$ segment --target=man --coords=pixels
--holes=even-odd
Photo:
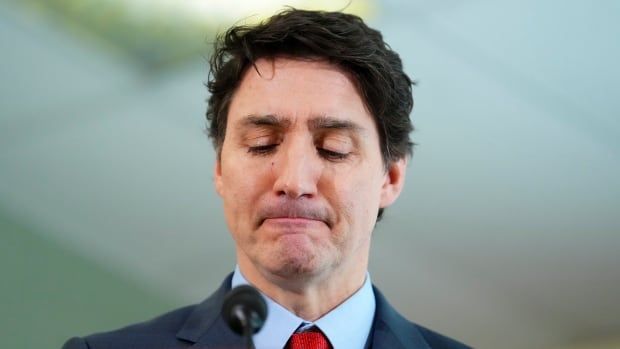
[[[257,348],[333,348],[337,349],[390,348],[467,348],[461,344],[408,321],[398,314],[371,284],[367,269],[372,231],[383,210],[397,199],[403,188],[407,160],[413,146],[408,136],[412,128],[409,116],[413,104],[410,78],[403,72],[400,58],[383,41],[380,33],[366,26],[359,17],[346,14],[289,9],[254,27],[234,27],[220,37],[211,61],[210,96],[207,114],[210,135],[216,148],[215,186],[223,201],[227,224],[236,244],[237,268],[224,282],[218,291],[201,304],[180,309],[146,322],[111,332],[68,340],[64,348],[221,348],[242,347],[243,341],[227,327],[220,314],[224,296],[233,286],[248,283],[258,288],[267,301],[269,313],[263,329],[253,338]]]

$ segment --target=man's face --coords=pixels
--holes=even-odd
[[[247,70],[230,104],[225,137],[215,171],[216,188],[223,200],[227,224],[236,244],[238,261],[242,270],[285,278],[333,275],[337,272],[366,271],[371,235],[379,208],[390,205],[399,194],[403,183],[405,160],[396,162],[386,171],[381,157],[378,133],[374,122],[350,77],[337,67],[321,61],[307,61],[278,58],[274,60],[258,60],[257,65],[260,75],[252,68]]]

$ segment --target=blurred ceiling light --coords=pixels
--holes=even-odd
[[[211,48],[209,43],[217,32],[222,30],[234,23],[257,23],[287,6],[298,8],[339,11],[353,13],[366,18],[373,13],[372,0],[287,0],[239,0],[235,1],[213,0],[22,0],[14,3],[36,13],[52,17],[79,36],[90,40],[106,48],[111,52],[118,52],[151,73],[155,70],[160,70],[177,65],[193,58],[199,57]]]

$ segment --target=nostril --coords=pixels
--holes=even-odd
[[[304,197],[306,198],[310,198],[314,196],[309,190],[305,190],[303,187],[297,186],[286,186],[276,191],[277,196],[281,196],[279,197],[285,196],[289,198],[290,199],[299,199]]]

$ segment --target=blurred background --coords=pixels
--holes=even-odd
[[[375,230],[371,267],[372,279],[409,319],[481,348],[597,349],[620,348],[620,88],[620,3],[616,1],[455,1],[354,0],[348,1],[84,0],[0,1],[0,272],[0,333],[6,348],[59,348],[67,337],[112,329],[149,318],[175,307],[203,301],[234,267],[233,247],[212,182],[214,154],[205,131],[207,60],[215,33],[234,23],[253,23],[288,4],[303,8],[342,9],[363,16],[403,58],[407,72],[416,79],[414,119],[417,148],[409,167],[406,190]]]

